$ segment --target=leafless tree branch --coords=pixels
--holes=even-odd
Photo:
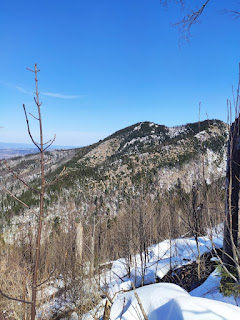
[[[137,293],[135,286],[133,282],[131,282],[132,288],[133,286],[134,294],[135,296],[139,306],[143,315],[144,319],[144,320],[148,320],[148,318],[144,309],[141,301]]]
[[[42,101],[41,103],[37,102],[36,98],[34,96],[34,100],[37,106],[38,104],[40,108],[41,104],[42,106]],[[36,95],[36,92],[35,93]],[[38,120],[39,120],[39,119],[38,118]]]
[[[29,135],[33,143],[39,150],[40,152],[41,150],[37,142],[36,143],[32,136],[30,129],[29,122],[26,111],[25,104],[23,104],[23,107],[25,115],[27,126]]]
[[[37,287],[39,287],[43,285],[44,283],[48,282],[53,275],[55,271],[55,269],[54,269],[49,276],[49,277],[37,285]]]
[[[52,140],[53,139],[51,139],[46,142],[42,144],[44,145],[49,144]]]
[[[174,26],[178,27],[180,32],[181,32],[183,38],[187,40],[189,40],[188,39],[190,35],[190,31],[192,26],[197,23],[198,19],[202,14],[203,12],[210,0],[208,0],[204,2],[204,4],[197,10],[192,10],[187,14],[186,14],[182,20],[174,24]]]
[[[50,183],[46,185],[46,190],[52,185],[56,183],[60,178],[62,176],[66,169],[66,167],[64,167],[57,177],[51,182]]]
[[[39,215],[24,202],[17,197],[4,186],[3,185],[1,186],[3,190],[4,190],[16,200],[28,209],[38,217]]]
[[[223,10],[219,13],[225,14],[229,14],[235,19],[236,19],[240,18],[240,11],[234,10]]]
[[[12,169],[13,168],[10,168],[6,160],[5,161],[5,165],[9,172],[11,172],[15,179],[19,180],[21,182],[28,188],[33,191],[37,191],[38,190],[34,189],[21,178],[20,177],[20,176],[15,173]]]
[[[39,121],[39,118],[38,118],[31,113],[29,113],[32,117]]]
[[[45,151],[54,143],[54,142],[56,138],[56,134],[55,134],[53,139],[49,141],[51,141],[51,142],[47,147],[42,150]]]
[[[11,300],[27,304],[30,304],[31,306],[32,302],[23,300],[21,299],[11,297],[6,294],[0,289],[0,294],[4,297],[10,300]]]

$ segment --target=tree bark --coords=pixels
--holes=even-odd
[[[235,266],[239,269],[237,246],[238,248],[238,235],[239,213],[239,196],[240,162],[240,140],[239,127],[240,121],[239,116],[232,125],[230,130],[229,137],[227,156],[226,183],[225,213],[224,237],[223,250],[223,261],[226,266]]]

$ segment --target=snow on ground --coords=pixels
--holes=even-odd
[[[130,277],[126,276],[129,265],[127,259],[120,259],[113,262],[112,268],[106,277],[105,288],[114,301],[111,311],[111,320],[119,319],[130,320],[139,319],[144,319],[142,312],[140,308],[130,282],[134,282],[136,287],[140,287],[142,278],[146,286],[137,289],[136,291],[140,299],[149,320],[199,320],[225,320],[240,319],[240,308],[235,305],[240,305],[240,297],[237,302],[233,297],[228,298],[223,296],[219,291],[220,277],[217,271],[214,271],[202,285],[189,293],[180,287],[176,285],[168,283],[155,283],[156,278],[162,278],[167,274],[171,267],[176,268],[192,262],[196,260],[198,254],[196,242],[194,238],[180,238],[172,240],[166,240],[149,248],[146,264],[142,269],[140,254],[132,258],[133,262],[130,269]],[[222,225],[218,225],[214,230],[208,230],[208,236],[203,237],[199,237],[198,241],[201,254],[211,251],[213,247],[217,248],[221,248],[223,244]]]
[[[188,129],[184,126],[177,126],[175,127],[168,127],[168,134],[170,138],[176,137],[178,135],[186,131]]]
[[[122,290],[127,290],[131,289],[131,282],[134,282],[135,286],[139,287],[143,279],[144,285],[155,283],[157,278],[161,279],[168,273],[170,269],[180,267],[196,260],[198,255],[197,245],[194,238],[179,238],[172,240],[165,240],[158,244],[149,247],[146,262],[144,265],[141,261],[141,256],[139,255],[133,256],[131,266],[126,259],[120,259],[113,262],[112,269],[105,276],[103,280],[103,286],[112,297],[118,292]],[[199,237],[198,240],[201,255],[212,250],[213,245],[217,248],[221,248],[223,244],[223,240],[222,235],[213,234],[214,236]],[[130,266],[130,277],[126,277],[129,266]]]
[[[215,300],[220,301],[231,304],[240,306],[240,297],[236,298],[236,300],[233,296],[229,297],[224,297],[222,293],[218,289],[220,284],[221,278],[218,271],[216,269],[207,279],[204,283],[195,289],[190,292],[190,295],[194,297],[201,297]]]
[[[122,319],[123,320],[139,320],[144,318],[135,293],[132,289],[132,283],[139,287],[136,291],[149,320],[227,320],[240,319],[240,308],[235,305],[240,305],[240,299],[236,300],[232,297],[228,298],[224,297],[218,290],[220,279],[218,272],[214,271],[202,285],[189,293],[177,285],[168,283],[155,283],[156,278],[161,278],[165,276],[171,268],[176,268],[192,262],[196,260],[198,253],[196,242],[194,238],[179,238],[172,240],[166,240],[159,243],[148,248],[148,253],[146,259],[146,264],[142,264],[142,260],[140,255],[133,256],[131,260],[131,264],[124,258],[113,261],[111,270],[109,270],[102,275],[102,289],[113,301],[110,318],[112,320]],[[223,244],[223,226],[219,225],[213,230],[209,229],[206,237],[199,237],[198,241],[201,254],[211,251],[213,247],[221,248]],[[84,315],[82,319],[87,320],[100,319],[106,299],[103,299],[102,304],[97,307]],[[79,319],[77,314],[73,313],[71,320]],[[144,287],[140,287],[142,279],[145,285]],[[130,271],[129,278],[126,274]]]
[[[158,283],[136,289],[136,292],[142,304],[142,306],[149,320],[226,320],[239,319],[240,315],[240,310],[238,307],[225,303],[197,297],[191,297],[185,290],[174,284],[166,283]],[[133,291],[125,293],[120,293],[117,297],[111,309],[110,319],[113,320],[122,319],[126,320],[143,319],[143,315],[137,299]]]

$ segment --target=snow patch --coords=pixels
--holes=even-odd
[[[174,284],[166,283],[158,283],[137,289],[135,294],[133,291],[119,294],[113,304],[110,316],[111,320],[123,319],[127,320],[138,319],[143,319],[143,313],[139,305],[136,295],[136,293],[141,302],[143,308],[149,320],[210,320],[218,320],[223,319],[227,320],[238,319],[240,315],[240,308],[224,303],[203,298],[193,297],[186,292],[185,290]]]
[[[141,123],[132,130],[134,131],[139,131],[141,128],[142,123]]]
[[[132,257],[131,262],[126,259],[119,259],[113,262],[112,269],[109,271],[104,283],[104,289],[108,291],[109,295],[113,297],[118,292],[131,289],[131,282],[134,282],[136,287],[140,287],[143,282],[145,285],[155,283],[157,278],[161,279],[168,273],[171,268],[177,268],[197,260],[198,250],[196,242],[194,238],[178,238],[171,240],[166,240],[159,243],[148,248],[148,255],[144,264],[143,262],[145,258],[143,254],[139,254]],[[211,238],[212,235],[198,238],[198,243],[201,255],[211,251],[213,247],[221,248],[223,244],[223,235],[218,233],[216,237]],[[127,276],[128,273],[130,277]]]
[[[170,138],[172,138],[178,136],[180,134],[185,132],[186,131],[186,127],[184,126],[180,126],[178,127],[168,127],[168,134]]]

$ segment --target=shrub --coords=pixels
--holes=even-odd
[[[232,277],[229,274],[222,266],[218,266],[218,270],[219,270],[221,276],[221,280],[219,290],[225,297],[235,296],[233,297],[236,298],[240,296],[240,282],[236,283]],[[237,278],[237,272],[235,267],[228,267],[230,273],[236,278]]]

